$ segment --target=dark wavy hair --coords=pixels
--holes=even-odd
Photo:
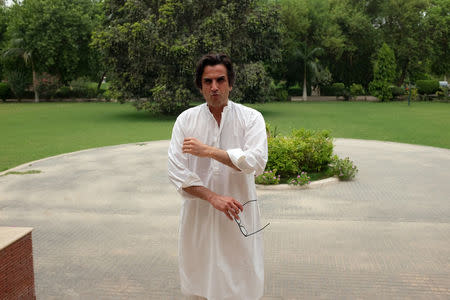
[[[213,66],[221,64],[225,66],[227,70],[227,75],[230,88],[234,85],[235,78],[235,74],[231,60],[226,54],[222,53],[211,53],[203,56],[201,58],[197,63],[195,81],[196,86],[200,89],[202,88],[202,77],[204,70],[205,66]]]

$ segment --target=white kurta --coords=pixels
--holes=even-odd
[[[235,221],[230,221],[223,212],[217,210],[207,201],[194,197],[185,192],[182,188],[192,186],[203,186],[219,194],[233,197],[243,204],[247,201],[257,199],[254,178],[263,172],[267,161],[267,139],[264,120],[261,114],[256,110],[228,101],[228,105],[223,109],[220,127],[205,104],[184,111],[176,120],[168,153],[168,168],[169,178],[183,197],[179,234],[179,268],[182,293],[186,295],[195,295],[205,297],[209,300],[254,300],[262,297],[264,286],[263,240],[261,232],[248,237],[244,237]],[[187,137],[194,137],[205,144],[226,150],[231,160],[241,171],[237,171],[215,160],[182,153],[183,140]],[[260,216],[257,201],[245,205],[240,217],[243,224],[250,234],[260,228]]]

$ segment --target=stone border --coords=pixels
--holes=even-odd
[[[299,186],[290,185],[286,184],[270,185],[266,185],[256,184],[256,188],[262,190],[293,190],[312,189],[321,188],[321,187],[339,182],[339,179],[336,177],[332,177],[324,179],[315,181],[314,181],[307,185]]]

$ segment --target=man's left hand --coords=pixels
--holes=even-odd
[[[183,153],[186,153],[194,155],[200,157],[210,157],[211,155],[211,147],[205,144],[204,144],[197,139],[192,137],[187,137],[189,138],[185,138],[183,144],[182,149]]]

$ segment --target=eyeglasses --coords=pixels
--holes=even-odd
[[[239,219],[234,218],[241,232],[244,236],[244,237],[248,237],[257,233],[261,231],[267,227],[270,223],[267,223],[265,226],[258,230],[254,232],[250,233],[248,233],[247,229],[241,224],[241,220]],[[244,206],[249,203],[258,201],[256,200],[250,200],[243,204],[243,206]]]

